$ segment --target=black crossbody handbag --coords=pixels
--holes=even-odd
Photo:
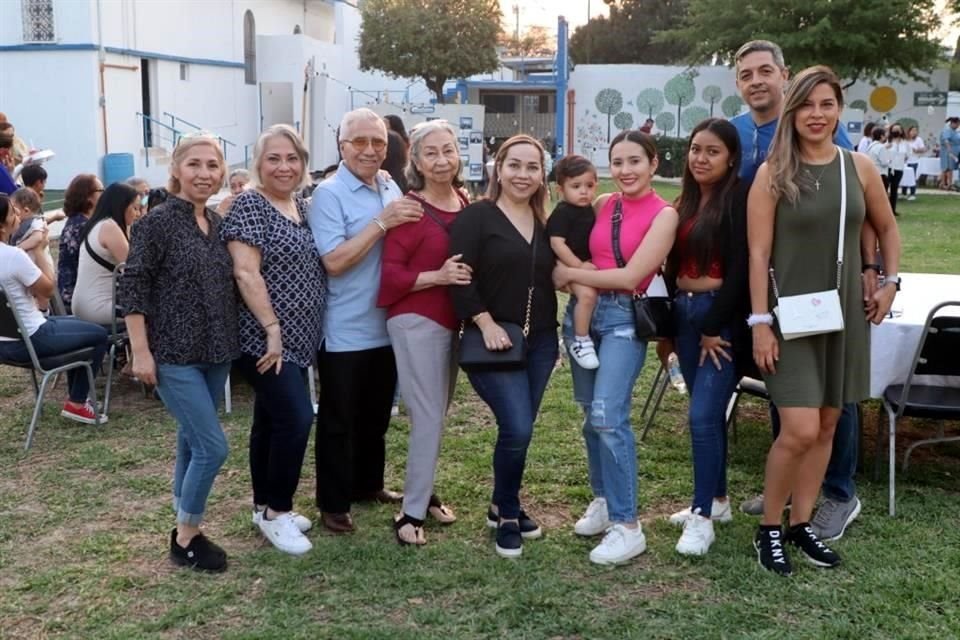
[[[526,339],[529,333],[535,280],[535,270],[537,250],[537,223],[535,222],[531,243],[532,249],[530,276],[524,322],[523,326],[511,322],[497,321],[498,325],[505,330],[512,345],[509,349],[500,351],[487,350],[481,329],[471,322],[464,321],[460,327],[459,364],[464,371],[520,369],[526,365],[527,353],[527,344]]]
[[[653,297],[646,295],[646,291],[640,292],[635,291],[632,296],[632,304],[636,336],[640,340],[651,340],[672,338],[675,334],[672,305],[672,300],[668,297],[657,296]],[[623,215],[621,198],[616,199],[612,222],[612,247],[617,266],[622,269],[626,264],[620,247],[620,232]]]

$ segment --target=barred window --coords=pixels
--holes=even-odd
[[[55,42],[55,30],[53,0],[22,0],[23,42]]]

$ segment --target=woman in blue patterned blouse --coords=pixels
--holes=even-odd
[[[92,214],[104,189],[103,185],[97,176],[90,174],[79,174],[72,179],[65,193],[63,210],[67,220],[61,232],[58,248],[57,283],[59,294],[69,314],[74,288],[77,279],[81,233],[86,223]]]

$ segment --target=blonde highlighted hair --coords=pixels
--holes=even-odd
[[[841,111],[843,107],[843,94],[839,79],[829,67],[818,65],[803,70],[794,77],[784,97],[783,110],[774,135],[770,151],[766,162],[769,170],[769,190],[776,199],[783,198],[794,205],[800,197],[801,186],[808,188],[812,185],[799,184],[801,157],[800,143],[795,124],[796,113],[803,105],[815,88],[823,83],[829,85],[835,96]]]
[[[263,131],[254,144],[252,169],[249,174],[250,184],[254,187],[263,187],[261,171],[262,155],[267,142],[274,138],[285,138],[290,141],[301,162],[301,173],[300,180],[295,189],[300,190],[312,182],[308,171],[309,161],[309,153],[298,133],[288,124],[275,124]]]
[[[173,170],[181,164],[191,149],[197,146],[207,145],[215,150],[220,170],[220,176],[216,183],[222,187],[226,173],[226,162],[218,139],[210,133],[199,132],[181,137],[173,151],[170,166],[170,176],[168,180],[167,191],[172,194],[177,195],[181,192],[181,181],[173,174]]]
[[[537,190],[530,199],[529,203],[537,219],[542,223],[546,223],[546,205],[548,197],[545,164],[545,150],[539,141],[532,137],[521,133],[510,138],[503,143],[495,156],[494,167],[489,186],[485,197],[496,202],[502,193],[502,186],[500,182],[501,168],[510,149],[516,146],[527,144],[533,146],[537,150],[539,158],[541,183]]]

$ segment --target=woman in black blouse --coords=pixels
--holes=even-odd
[[[281,551],[299,556],[313,548],[303,533],[311,527],[311,521],[293,511],[293,497],[296,491],[314,414],[305,375],[319,346],[325,291],[325,272],[310,229],[305,220],[307,202],[295,194],[310,179],[306,171],[308,153],[296,132],[289,125],[274,125],[261,134],[253,150],[252,189],[237,195],[219,231],[233,259],[235,276],[244,305],[240,306],[240,370],[256,391],[249,449],[254,508],[253,521],[269,541]]]
[[[496,551],[503,557],[516,557],[522,554],[522,540],[540,537],[541,527],[521,509],[519,494],[535,417],[558,354],[556,297],[551,277],[554,259],[544,227],[546,192],[543,147],[530,136],[517,135],[504,142],[496,156],[491,186],[486,199],[470,205],[459,214],[451,228],[450,255],[462,254],[462,261],[472,268],[472,281],[467,285],[449,289],[458,318],[480,327],[487,350],[504,350],[512,347],[508,334],[497,322],[525,325],[529,289],[532,285],[526,365],[521,369],[470,371],[467,376],[478,394],[492,410],[498,423],[498,436],[493,458],[494,490],[487,525],[497,528]]]
[[[726,409],[738,379],[734,346],[749,347],[745,320],[748,310],[746,227],[746,190],[738,179],[741,151],[737,129],[725,119],[706,119],[693,130],[682,182],[682,191],[676,203],[679,219],[676,242],[668,257],[666,273],[669,285],[676,285],[675,310],[677,329],[675,346],[683,376],[690,391],[689,419],[693,458],[694,491],[691,506],[671,516],[670,521],[684,528],[675,550],[684,555],[704,555],[715,539],[713,522],[728,522],[732,518],[726,485]]]
[[[140,221],[133,235],[120,293],[131,343],[133,374],[145,383],[155,384],[166,407],[178,422],[176,460],[173,485],[173,501],[177,525],[170,535],[170,559],[176,564],[206,571],[222,571],[227,568],[226,552],[199,532],[211,486],[228,453],[226,438],[219,421],[217,410],[232,361],[239,356],[236,303],[230,255],[218,236],[220,217],[205,205],[209,197],[220,189],[224,179],[225,162],[217,139],[206,134],[181,138],[173,153],[170,166],[169,199]]]

